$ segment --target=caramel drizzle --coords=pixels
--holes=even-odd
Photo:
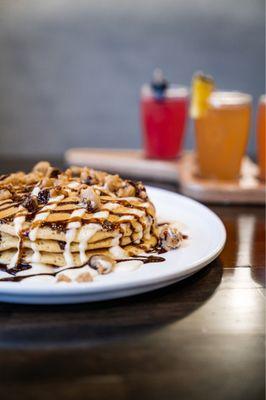
[[[47,221],[48,215],[60,214],[64,214],[79,208],[73,208],[64,210],[50,209],[44,209],[41,206],[35,213],[31,214],[32,218],[45,213],[49,213],[45,219],[33,221],[31,225],[30,230],[46,225],[52,224],[56,225],[62,223],[79,222],[83,225],[84,222],[89,223],[98,223],[103,224],[105,220],[104,218],[98,218],[93,217],[89,219],[81,217],[75,217],[70,219],[58,220],[53,222]],[[103,212],[107,212],[113,216],[124,217],[128,217],[132,216],[141,224],[143,229],[145,229],[146,225],[142,220],[142,217],[135,213],[130,213],[130,214],[119,212],[105,208],[102,208],[98,211]],[[126,223],[130,223],[133,230],[134,230],[133,224],[134,220],[124,218],[123,220],[119,220],[114,223],[115,227]],[[18,211],[15,217],[24,216],[30,215],[24,210],[22,211]],[[134,205],[133,208],[139,209],[147,215],[147,209],[138,205]],[[47,204],[59,206],[67,204],[62,202],[58,202],[52,201]],[[78,202],[69,202],[68,204],[78,205]],[[13,202],[10,208],[14,206]],[[103,204],[105,204],[109,201],[107,201]]]

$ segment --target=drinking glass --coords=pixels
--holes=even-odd
[[[197,156],[200,175],[205,178],[225,180],[234,180],[239,178],[241,163],[247,146],[250,122],[252,97],[244,93],[231,91],[231,92],[215,91],[209,96],[207,109],[203,116],[195,119],[195,128]]]
[[[141,110],[141,121],[145,155],[147,158],[162,159],[175,159],[181,152],[183,142],[188,109],[188,90],[184,87],[180,87],[172,85],[168,88],[166,90],[162,98],[157,98],[151,89],[149,85],[144,85],[141,92],[141,101],[140,106]]]
[[[262,95],[259,100],[257,115],[257,153],[258,163],[260,171],[260,177],[262,180],[266,180],[266,162],[265,158],[266,136],[266,95]]]

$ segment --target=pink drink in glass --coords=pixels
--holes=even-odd
[[[188,108],[188,91],[185,87],[171,86],[165,89],[163,95],[158,98],[150,85],[146,85],[142,88],[141,99],[141,122],[143,135],[145,156],[148,158],[163,159],[174,159],[180,154],[183,142]]]

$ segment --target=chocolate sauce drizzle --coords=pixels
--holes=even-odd
[[[53,273],[44,273],[25,275],[21,276],[17,275],[20,271],[30,270],[32,266],[24,262],[25,257],[23,244],[23,240],[29,237],[29,233],[32,229],[37,228],[47,227],[60,233],[66,233],[70,222],[80,222],[81,226],[91,223],[96,223],[101,225],[103,231],[119,233],[122,240],[124,231],[123,224],[127,223],[130,231],[128,244],[138,247],[141,251],[146,252],[144,234],[147,230],[151,235],[156,237],[156,230],[154,227],[154,218],[153,211],[150,210],[145,203],[149,201],[144,187],[141,182],[126,181],[135,188],[135,195],[136,199],[132,202],[128,199],[117,196],[115,192],[110,191],[100,186],[100,182],[93,182],[98,185],[94,188],[97,194],[101,193],[100,199],[101,207],[94,211],[107,211],[111,217],[123,217],[125,219],[112,222],[105,218],[95,217],[88,212],[81,216],[66,218],[66,215],[81,207],[80,197],[75,188],[71,188],[72,194],[66,197],[63,192],[63,199],[60,201],[53,200],[55,195],[51,196],[50,188],[42,188],[37,195],[32,195],[33,189],[41,188],[41,181],[36,181],[35,184],[29,184],[22,187],[10,185],[5,185],[5,189],[9,191],[11,195],[11,199],[3,200],[0,207],[0,213],[6,217],[0,219],[0,224],[11,223],[17,217],[24,216],[26,221],[30,223],[30,227],[20,231],[18,235],[19,242],[18,247],[18,257],[16,266],[8,269],[8,265],[0,265],[0,270],[8,273],[10,277],[0,279],[0,281],[13,281],[18,282],[26,278],[44,275],[55,276],[60,272],[76,268],[80,268],[88,264],[88,262],[80,267],[69,267]],[[137,260],[141,261],[145,264],[159,262],[163,262],[165,258],[155,255],[149,255],[145,256],[136,256],[124,259],[115,260],[118,262]],[[122,208],[120,213],[118,210],[105,207],[106,203],[115,203]],[[50,178],[57,178],[61,171],[54,168],[50,173]],[[48,211],[48,218],[43,220],[35,218],[38,214],[46,213]],[[66,242],[57,239],[60,249],[64,251]],[[138,233],[135,226],[136,221],[142,228],[142,238]],[[165,252],[162,248],[155,248],[151,252],[161,253]],[[47,204],[51,205],[56,204],[56,206],[47,209]],[[123,208],[131,209],[127,213]],[[86,184],[93,185],[92,180]],[[134,217],[134,220],[130,219],[130,215]],[[141,210],[144,216],[139,215]],[[143,220],[145,215],[147,223]],[[22,205],[22,210],[17,208]],[[54,186],[53,190],[57,187],[61,186]],[[6,178],[1,176],[2,180]],[[69,205],[70,207],[63,208]]]
[[[28,278],[42,276],[47,276],[56,277],[58,274],[68,270],[79,269],[89,264],[86,263],[78,267],[70,267],[62,269],[53,273],[43,273],[24,275],[17,276],[16,273],[27,270],[32,268],[31,264],[27,264],[19,263],[15,268],[8,269],[6,264],[0,264],[0,270],[7,273],[11,275],[10,277],[2,278],[1,277],[0,282],[20,282]],[[132,261],[137,260],[143,262],[143,264],[162,262],[166,260],[163,257],[151,255],[147,256],[142,255],[136,256],[130,258],[120,259],[115,260],[117,263],[121,262]],[[89,266],[92,268],[94,267]]]

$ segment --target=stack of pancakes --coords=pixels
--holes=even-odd
[[[142,183],[122,179],[117,175],[112,175],[87,168],[72,167],[63,172],[50,166],[48,162],[39,162],[29,174],[20,172],[0,177],[0,265],[6,266],[6,270],[15,270],[21,265],[39,263],[55,267],[64,267],[71,268],[86,265],[94,254],[100,254],[110,257],[116,261],[142,253],[151,251],[163,243],[156,220],[154,207],[148,198],[146,191]],[[178,247],[181,237],[177,236],[170,247]],[[164,239],[168,236],[164,233]]]

